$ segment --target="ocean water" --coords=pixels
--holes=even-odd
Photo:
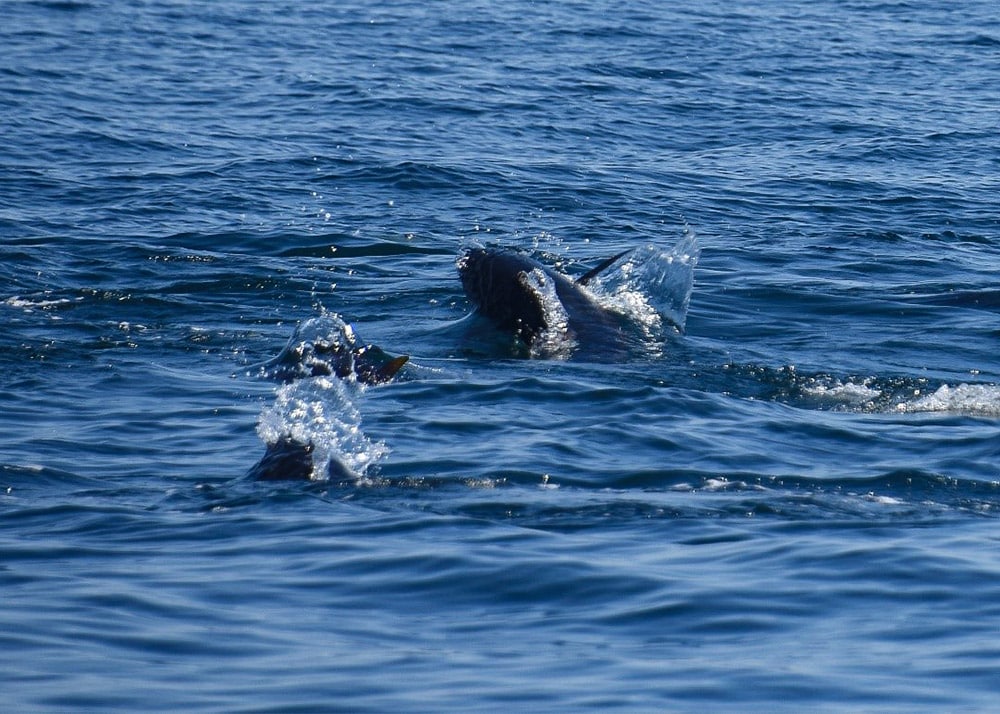
[[[5,0],[0,34],[0,639],[4,711],[383,712],[388,711],[993,711],[1000,691],[1000,209],[1000,26],[994,2],[713,1],[687,2],[330,2]],[[528,356],[470,312],[455,267],[468,245],[513,248],[575,277],[618,252],[637,247],[631,272],[615,267],[593,290],[649,328],[641,348],[613,356],[580,344]],[[277,383],[260,370],[288,344],[336,332],[341,326],[409,362],[394,382],[373,387],[322,376]],[[314,440],[320,465],[341,463],[349,478],[265,483],[246,478],[270,439],[285,432]]]

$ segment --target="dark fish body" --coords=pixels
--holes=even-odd
[[[313,453],[316,447],[311,443],[303,443],[288,435],[273,443],[268,444],[265,454],[249,471],[247,477],[253,480],[282,481],[309,480],[314,477],[314,466]],[[345,481],[353,479],[353,474],[338,461],[333,458],[327,468],[327,473],[320,476],[326,480]]]
[[[408,356],[392,356],[376,345],[361,343],[350,326],[337,319],[326,316],[306,321],[300,326],[278,356],[260,366],[258,370],[263,376],[285,382],[311,377],[324,376],[335,376],[341,379],[353,378],[364,384],[373,385],[389,382],[408,360]]]
[[[601,306],[585,288],[586,283],[599,272],[619,259],[624,253],[613,257],[576,281],[522,253],[499,249],[473,248],[460,257],[457,265],[464,292],[480,314],[489,319],[499,328],[511,333],[530,348],[546,331],[559,327],[550,323],[564,312],[567,336],[586,347],[620,347],[630,340],[627,321],[623,315]],[[546,299],[553,295],[559,306],[546,305]],[[552,307],[561,307],[561,311],[555,312]]]

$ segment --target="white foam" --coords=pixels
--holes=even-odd
[[[876,494],[870,491],[865,497],[866,500],[881,505],[893,506],[904,505],[905,503],[903,500],[890,496]]]
[[[882,391],[871,387],[865,382],[860,383],[850,382],[844,383],[836,381],[831,384],[821,384],[817,383],[805,385],[802,390],[810,396],[820,400],[853,406],[861,405],[872,402],[882,396]]]
[[[898,411],[907,413],[922,412],[950,412],[976,416],[1000,417],[1000,386],[984,384],[963,384],[955,386],[944,385],[931,394],[921,396],[913,401],[901,403],[896,407]]]
[[[44,299],[35,299],[18,296],[13,296],[3,301],[4,305],[15,308],[23,309],[30,312],[35,309],[47,309],[71,303],[75,300],[64,298],[48,300]],[[83,298],[77,298],[74,302],[80,302]]]
[[[751,486],[745,482],[740,480],[732,481],[723,476],[715,478],[710,478],[706,479],[702,486],[702,490],[711,492],[731,490],[739,491],[750,490],[765,490],[761,486]]]

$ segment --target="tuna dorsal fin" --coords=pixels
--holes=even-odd
[[[634,249],[629,249],[603,261],[594,268],[590,270],[575,280],[578,285],[586,286],[593,278],[616,262]]]

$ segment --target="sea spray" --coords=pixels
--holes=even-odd
[[[665,322],[683,333],[693,288],[694,272],[700,253],[696,234],[686,226],[684,236],[669,250],[652,243],[641,245],[632,251],[605,272],[595,277],[591,284],[594,292],[604,305],[625,314],[643,327],[650,338],[662,331]]]
[[[256,432],[267,445],[289,438],[299,443],[313,445],[313,480],[324,480],[330,472],[332,463],[338,465],[337,471],[346,471],[357,478],[363,477],[372,466],[388,454],[388,447],[367,437],[362,429],[362,415],[358,406],[364,390],[358,383],[325,377],[317,377],[295,381],[278,387],[274,402],[262,409]]]
[[[365,476],[370,467],[389,453],[384,443],[371,441],[362,430],[362,415],[359,407],[367,386],[355,376],[358,341],[352,327],[335,314],[324,311],[321,315],[302,321],[278,357],[251,371],[261,376],[287,382],[276,389],[274,402],[263,409],[258,422],[257,433],[266,444],[274,444],[285,439],[311,446],[313,466],[311,479],[324,480],[331,473],[346,472],[357,479]]]

